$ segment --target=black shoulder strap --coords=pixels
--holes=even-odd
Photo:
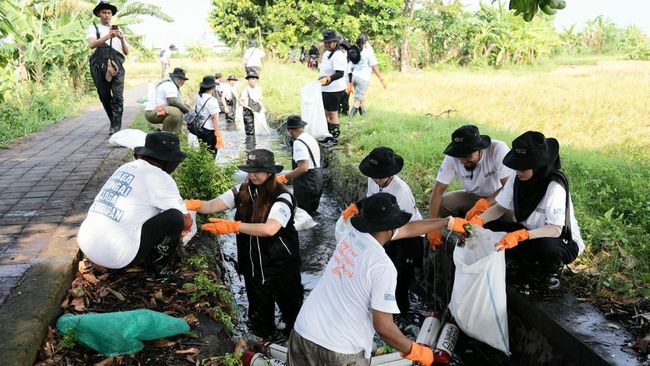
[[[301,143],[305,145],[305,146],[308,150],[310,156],[314,165],[314,168],[318,168],[318,164],[316,162],[313,154],[310,148],[306,142],[302,140],[298,139],[296,139],[296,141],[300,141]]]
[[[295,197],[294,196],[290,194],[291,200],[291,202],[288,200],[282,197],[279,197],[279,195],[276,199],[276,202],[281,202],[286,204],[289,208],[292,213],[292,217],[295,213],[296,209]],[[284,192],[280,194],[288,193],[289,192]]]
[[[328,56],[327,58],[328,60],[331,59],[331,58],[335,52],[339,50],[338,46],[337,48],[336,48],[332,51],[331,52]]]
[[[573,240],[572,235],[571,229],[570,210],[570,193],[568,180],[562,171],[558,171],[553,174],[551,179],[559,184],[564,188],[566,193],[565,204],[565,224],[560,237],[568,241]]]
[[[210,96],[203,104],[202,106],[199,110],[196,115],[199,116],[201,112],[204,108],[208,101],[214,97]],[[208,116],[204,121],[201,126],[202,127],[204,126],[207,121],[210,117],[210,115],[208,115]]]
[[[237,188],[237,186],[235,186],[231,188],[232,194],[233,192],[235,202],[235,206],[237,207],[239,203],[239,192]]]
[[[100,37],[101,39],[100,34],[98,29],[98,25],[97,27],[96,23],[93,22],[93,26],[95,27],[96,31],[96,37],[99,41]]]

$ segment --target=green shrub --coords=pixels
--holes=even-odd
[[[234,164],[224,166],[216,165],[214,159],[204,143],[201,142],[199,148],[191,148],[185,142],[187,138],[181,137],[183,151],[187,153],[187,157],[174,172],[173,176],[178,186],[182,197],[186,198],[206,200],[210,200],[217,197],[224,192],[232,187],[234,183],[232,176],[236,170]]]

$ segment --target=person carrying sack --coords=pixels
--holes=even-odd
[[[99,24],[94,23],[88,29],[86,37],[89,48],[95,50],[89,60],[90,72],[100,100],[110,122],[109,135],[121,130],[123,110],[123,96],[125,72],[123,65],[125,57],[130,52],[124,33],[120,31],[117,25],[110,25],[112,17],[117,13],[117,8],[107,1],[100,1],[93,10],[93,14],[101,19]]]
[[[190,112],[191,108],[182,102],[182,94],[180,89],[188,79],[185,75],[185,71],[181,68],[176,67],[169,75],[169,78],[158,82],[155,88],[151,91],[144,109],[145,118],[149,123],[157,125],[162,123],[162,131],[170,132],[176,134],[180,134],[183,120],[183,115]]]
[[[321,155],[319,145],[315,138],[306,132],[304,128],[307,124],[299,115],[290,115],[282,126],[287,129],[290,136],[294,139],[292,149],[292,166],[293,170],[284,175],[279,175],[275,178],[282,183],[287,183],[290,179],[293,185],[294,191],[298,206],[314,217],[318,209],[323,190],[323,177],[320,163]]]
[[[513,140],[511,149],[503,159],[503,164],[514,170],[504,187],[496,197],[496,203],[484,212],[472,218],[469,222],[496,232],[504,231],[508,233],[494,245],[499,250],[508,249],[505,258],[524,262],[526,271],[536,268],[541,275],[539,284],[549,290],[558,290],[561,286],[561,271],[563,266],[572,262],[584,251],[585,245],[581,237],[569,189],[568,178],[560,171],[561,166],[558,141],[554,138],[546,138],[541,132],[529,131]],[[504,215],[509,212],[514,213],[515,221],[504,219]],[[464,220],[458,217],[459,227],[463,226]]]
[[[261,87],[257,85],[259,78],[258,74],[254,72],[249,72],[245,78],[249,85],[243,90],[240,96],[240,103],[243,108],[243,117],[245,129],[245,133],[247,136],[251,136],[255,135],[255,113],[259,113],[265,110],[262,100],[262,91]]]

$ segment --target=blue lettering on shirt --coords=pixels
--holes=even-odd
[[[118,171],[106,182],[99,194],[98,194],[90,208],[90,212],[95,212],[119,223],[124,215],[124,211],[116,207],[117,202],[119,198],[128,196],[132,190],[131,184],[134,178],[132,174],[120,171]]]
[[[384,296],[384,300],[387,301],[395,302],[396,300],[394,295],[392,294],[385,294]]]

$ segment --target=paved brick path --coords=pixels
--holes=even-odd
[[[118,150],[108,144],[108,121],[103,110],[98,104],[83,111],[78,117],[68,118],[42,131],[25,138],[10,149],[0,151],[0,265],[0,320],[4,323],[1,328],[5,328],[7,317],[13,316],[6,308],[19,301],[19,296],[30,289],[30,272],[37,272],[33,268],[40,264],[47,264],[50,272],[44,278],[56,277],[55,262],[72,262],[78,251],[74,238],[85,211],[96,192],[88,192],[82,196],[83,189],[109,155]],[[126,91],[123,124],[123,129],[128,126],[141,108],[135,101],[146,93],[146,85]],[[0,351],[8,340],[0,339]],[[40,304],[31,304],[35,311],[39,311]],[[62,248],[58,251],[53,251],[55,243]],[[78,215],[70,217],[75,206]]]

